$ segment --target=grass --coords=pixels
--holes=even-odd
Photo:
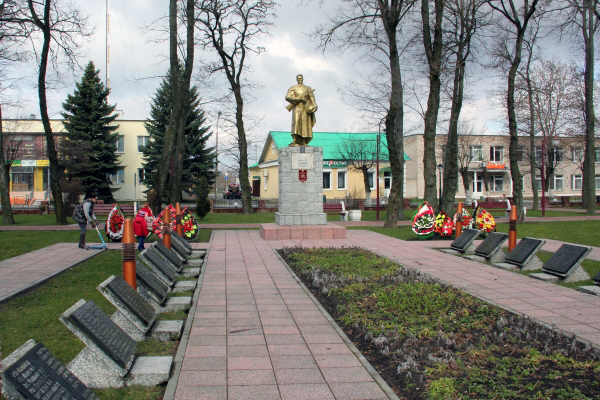
[[[538,326],[530,320],[516,316],[418,272],[397,265],[359,249],[313,249],[287,248],[282,251],[283,256],[385,379],[401,398],[453,399],[458,398],[598,398],[600,391],[598,377],[600,362],[593,358],[583,344],[575,345],[572,339]]]
[[[21,255],[36,250],[58,243],[79,243],[79,230],[76,231],[0,231],[0,243],[2,243],[2,250],[0,253],[0,261]],[[212,230],[208,229],[200,229],[196,242],[207,242],[209,241]],[[88,229],[86,236],[86,243],[97,243],[100,241],[98,235],[95,230]],[[145,243],[151,243],[157,241],[157,237],[153,234]],[[107,239],[101,230],[104,239],[108,244]]]
[[[30,339],[43,343],[62,363],[67,364],[84,348],[84,344],[59,321],[58,317],[80,299],[92,300],[107,314],[112,315],[116,310],[95,287],[111,275],[120,275],[122,271],[122,252],[108,250],[54,278],[44,285],[23,295],[0,304],[0,343],[2,343],[2,353],[6,356]],[[122,399],[157,398],[164,393],[164,387],[145,388],[139,387],[129,387],[124,389],[94,390],[103,399]],[[177,342],[166,342],[149,341],[137,343],[136,355],[175,355]],[[185,319],[185,313],[180,311],[169,315],[161,315],[159,319]]]

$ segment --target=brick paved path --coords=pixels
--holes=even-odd
[[[83,250],[78,248],[76,243],[60,243],[54,245],[2,261],[0,261],[0,303],[33,285],[39,284],[65,269],[70,267],[96,255],[100,250]]]

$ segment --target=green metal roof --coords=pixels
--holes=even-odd
[[[339,144],[350,139],[372,140],[376,144],[378,132],[355,133],[345,132],[313,132],[313,137],[309,145],[313,147],[323,147],[323,160],[335,160],[340,158],[337,149]],[[273,139],[278,148],[286,147],[292,142],[292,138],[290,132],[272,131],[268,133]],[[388,160],[388,153],[386,137],[382,132],[381,137],[380,160]],[[404,153],[404,160],[407,161],[411,159]]]

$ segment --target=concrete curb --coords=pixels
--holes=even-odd
[[[61,274],[67,270],[90,259],[103,252],[108,249],[102,249],[96,253],[90,254],[90,255],[55,272],[42,278],[41,279],[5,296],[0,298],[0,304],[13,298],[25,293],[38,287],[56,276]]]
[[[188,316],[183,331],[173,365],[172,374],[168,382],[163,399],[166,400],[174,400],[179,378],[181,373],[182,365],[195,315],[199,296],[201,290],[203,278],[206,268],[207,260],[208,262],[209,249],[206,249],[206,254],[201,268],[201,272],[198,278],[198,283],[192,299],[192,304],[188,312]],[[211,235],[210,241],[212,241],[213,232]]]
[[[395,400],[399,400],[399,398],[369,362],[362,354],[336,322],[313,295],[310,290],[306,287],[302,281],[280,255],[276,249],[273,250],[279,259],[285,266],[294,278],[323,314],[345,343],[367,371],[388,397],[390,399]]]

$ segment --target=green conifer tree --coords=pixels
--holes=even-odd
[[[190,110],[187,117],[185,133],[185,155],[183,167],[182,187],[191,195],[195,192],[201,177],[205,177],[210,186],[215,180],[214,166],[214,147],[207,147],[207,141],[211,134],[208,127],[204,126],[205,122],[204,111],[200,109],[200,101],[197,89],[194,85],[190,90]],[[151,104],[150,117],[145,126],[151,140],[146,146],[142,147],[144,175],[141,183],[148,187],[152,186],[156,169],[159,162],[164,141],[164,136],[168,126],[172,107],[172,88],[169,72],[161,83]],[[170,195],[168,187],[163,198],[165,201]]]
[[[67,170],[67,178],[80,180],[86,193],[96,192],[99,198],[108,202],[113,202],[113,192],[119,189],[111,188],[110,175],[119,172],[119,157],[116,153],[116,143],[118,139],[118,125],[111,125],[118,115],[114,113],[116,105],[108,105],[107,100],[109,89],[105,87],[99,77],[99,70],[95,69],[93,62],[89,62],[85,69],[81,82],[76,84],[74,95],[68,95],[63,105],[64,112],[62,114],[68,140],[82,143],[81,151],[86,153],[81,158],[87,160],[86,168],[78,168],[76,172],[72,174]]]

